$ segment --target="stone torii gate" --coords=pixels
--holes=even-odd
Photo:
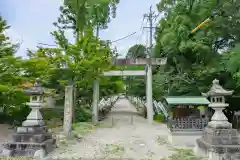
[[[148,123],[152,125],[153,117],[153,109],[152,90],[152,65],[165,65],[167,60],[167,58],[137,58],[135,59],[115,59],[113,62],[114,65],[126,66],[133,65],[142,65],[147,66],[145,70],[116,70],[106,71],[102,74],[105,76],[146,76],[147,82],[146,86],[147,108],[147,115]],[[93,112],[92,120],[94,124],[98,124],[98,114],[99,92],[99,83],[96,79],[94,82],[93,91],[93,101],[92,114]]]

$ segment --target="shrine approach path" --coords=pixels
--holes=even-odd
[[[145,159],[158,160],[161,158],[171,155],[173,152],[167,145],[162,143],[164,141],[167,141],[167,131],[166,127],[162,124],[153,123],[152,126],[148,124],[147,120],[140,116],[134,117],[133,124],[129,123],[129,116],[122,116],[118,118],[116,124],[110,127],[100,127],[85,137],[80,141],[73,144],[65,148],[57,148],[54,152],[49,154],[45,159],[49,160],[58,159],[79,159],[94,160],[103,159],[101,160],[110,159],[127,159],[136,160]],[[123,106],[131,108],[133,107],[131,103],[126,99],[120,99],[115,103],[114,107],[119,108],[123,107]],[[108,118],[103,121],[101,125],[107,125],[113,122],[111,118]],[[159,142],[160,139],[162,142]]]

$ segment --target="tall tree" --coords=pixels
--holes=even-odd
[[[140,97],[144,97],[146,96],[145,85],[145,77],[128,77],[125,79],[125,83],[127,87],[127,94],[132,95],[138,96]],[[126,58],[144,58],[146,57],[146,53],[147,49],[144,45],[140,44],[136,44],[129,48],[127,53]],[[144,70],[144,67],[142,66],[125,66],[124,69],[127,70]]]
[[[129,48],[126,56],[129,58],[145,58],[146,56],[147,49],[146,46],[145,46],[141,44],[137,44]]]
[[[5,35],[6,31],[9,27],[6,22],[0,15],[0,108],[3,109],[3,114],[8,116],[13,113],[12,112],[13,110],[17,110],[26,105],[22,105],[26,102],[26,96],[22,93],[22,89],[25,87],[22,85],[24,81],[25,83],[25,79],[22,75],[22,62],[20,58],[16,57],[14,57],[14,55],[18,47],[18,45],[13,45],[15,44],[10,43],[9,38]],[[17,122],[17,117],[15,117]]]
[[[164,17],[160,20],[156,34],[156,38],[155,55],[159,57],[166,56],[168,60],[165,72],[168,76],[166,78],[166,84],[170,85],[170,94],[199,94],[201,90],[205,89],[211,81],[212,77],[217,75],[216,70],[212,68],[219,64],[217,64],[219,57],[220,59],[219,51],[223,49],[231,49],[233,45],[236,41],[238,36],[236,19],[239,17],[239,2],[237,1],[232,2],[228,1],[220,1],[216,0],[204,2],[195,0],[190,1],[186,0],[180,1],[162,1],[157,5],[160,12],[164,12]],[[192,29],[196,27],[199,23],[212,15],[212,12],[216,9],[218,9],[217,15],[215,15],[215,19],[192,37],[189,36]],[[234,8],[231,11],[230,7]]]
[[[10,43],[9,38],[5,35],[5,31],[10,27],[7,25],[6,21],[2,19],[1,15],[0,17],[0,63],[0,79],[1,83],[0,87],[0,91],[2,94],[3,95],[12,91],[15,89],[19,89],[17,88],[21,86],[19,86],[23,81],[24,80],[22,76],[20,76],[21,74],[21,59],[19,58],[15,58],[14,55],[18,47],[18,45],[14,45]]]
[[[77,34],[81,34],[86,30],[92,29],[96,29],[96,27],[101,28],[103,29],[107,27],[107,25],[111,18],[115,18],[116,14],[116,6],[119,2],[119,0],[98,0],[100,1],[92,0],[65,0],[64,5],[60,7],[61,14],[59,18],[58,19],[58,23],[53,23],[57,26],[64,29],[73,29]]]

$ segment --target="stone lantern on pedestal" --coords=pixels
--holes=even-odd
[[[31,109],[31,111],[24,122],[23,121],[22,126],[17,128],[17,133],[13,135],[13,141],[8,143],[4,144],[4,148],[2,152],[3,157],[4,156],[25,156],[38,158],[42,158],[48,153],[52,151],[55,147],[55,140],[53,139],[51,134],[47,132],[44,121],[39,109],[43,106],[45,105],[44,98],[46,95],[44,91],[44,89],[40,84],[39,79],[36,79],[36,83],[33,87],[28,90],[25,90],[24,93],[30,96],[30,102],[27,103]]]
[[[227,107],[228,107],[228,105],[225,101],[225,96],[227,96],[232,95],[233,91],[228,91],[222,88],[222,87],[219,83],[219,81],[215,79],[209,92],[205,93],[202,95],[210,98],[210,102],[209,107],[210,107],[215,111],[210,121],[204,131],[203,136],[199,139],[197,139],[197,143],[195,149],[196,154],[200,156],[208,157],[208,160],[221,160],[225,159],[223,158],[226,154],[230,154],[234,155],[235,153],[239,152],[240,146],[240,142],[238,136],[237,130],[236,129],[232,129],[232,124],[228,122],[227,118],[222,111]]]
[[[209,92],[205,93],[202,93],[203,96],[210,97],[210,102],[209,107],[213,109],[215,111],[212,117],[210,122],[207,125],[213,128],[223,128],[227,129],[228,128],[232,128],[232,124],[228,122],[228,120],[224,113],[222,112],[225,108],[229,106],[229,104],[225,103],[225,96],[227,96],[232,95],[233,91],[228,91],[222,88],[223,87],[219,85],[219,81],[215,79],[213,80],[213,84]]]

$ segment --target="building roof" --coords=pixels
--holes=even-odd
[[[210,103],[206,97],[200,96],[170,96],[166,98],[167,103],[171,105],[179,105],[183,104],[192,105],[190,104],[195,105],[208,105]]]

